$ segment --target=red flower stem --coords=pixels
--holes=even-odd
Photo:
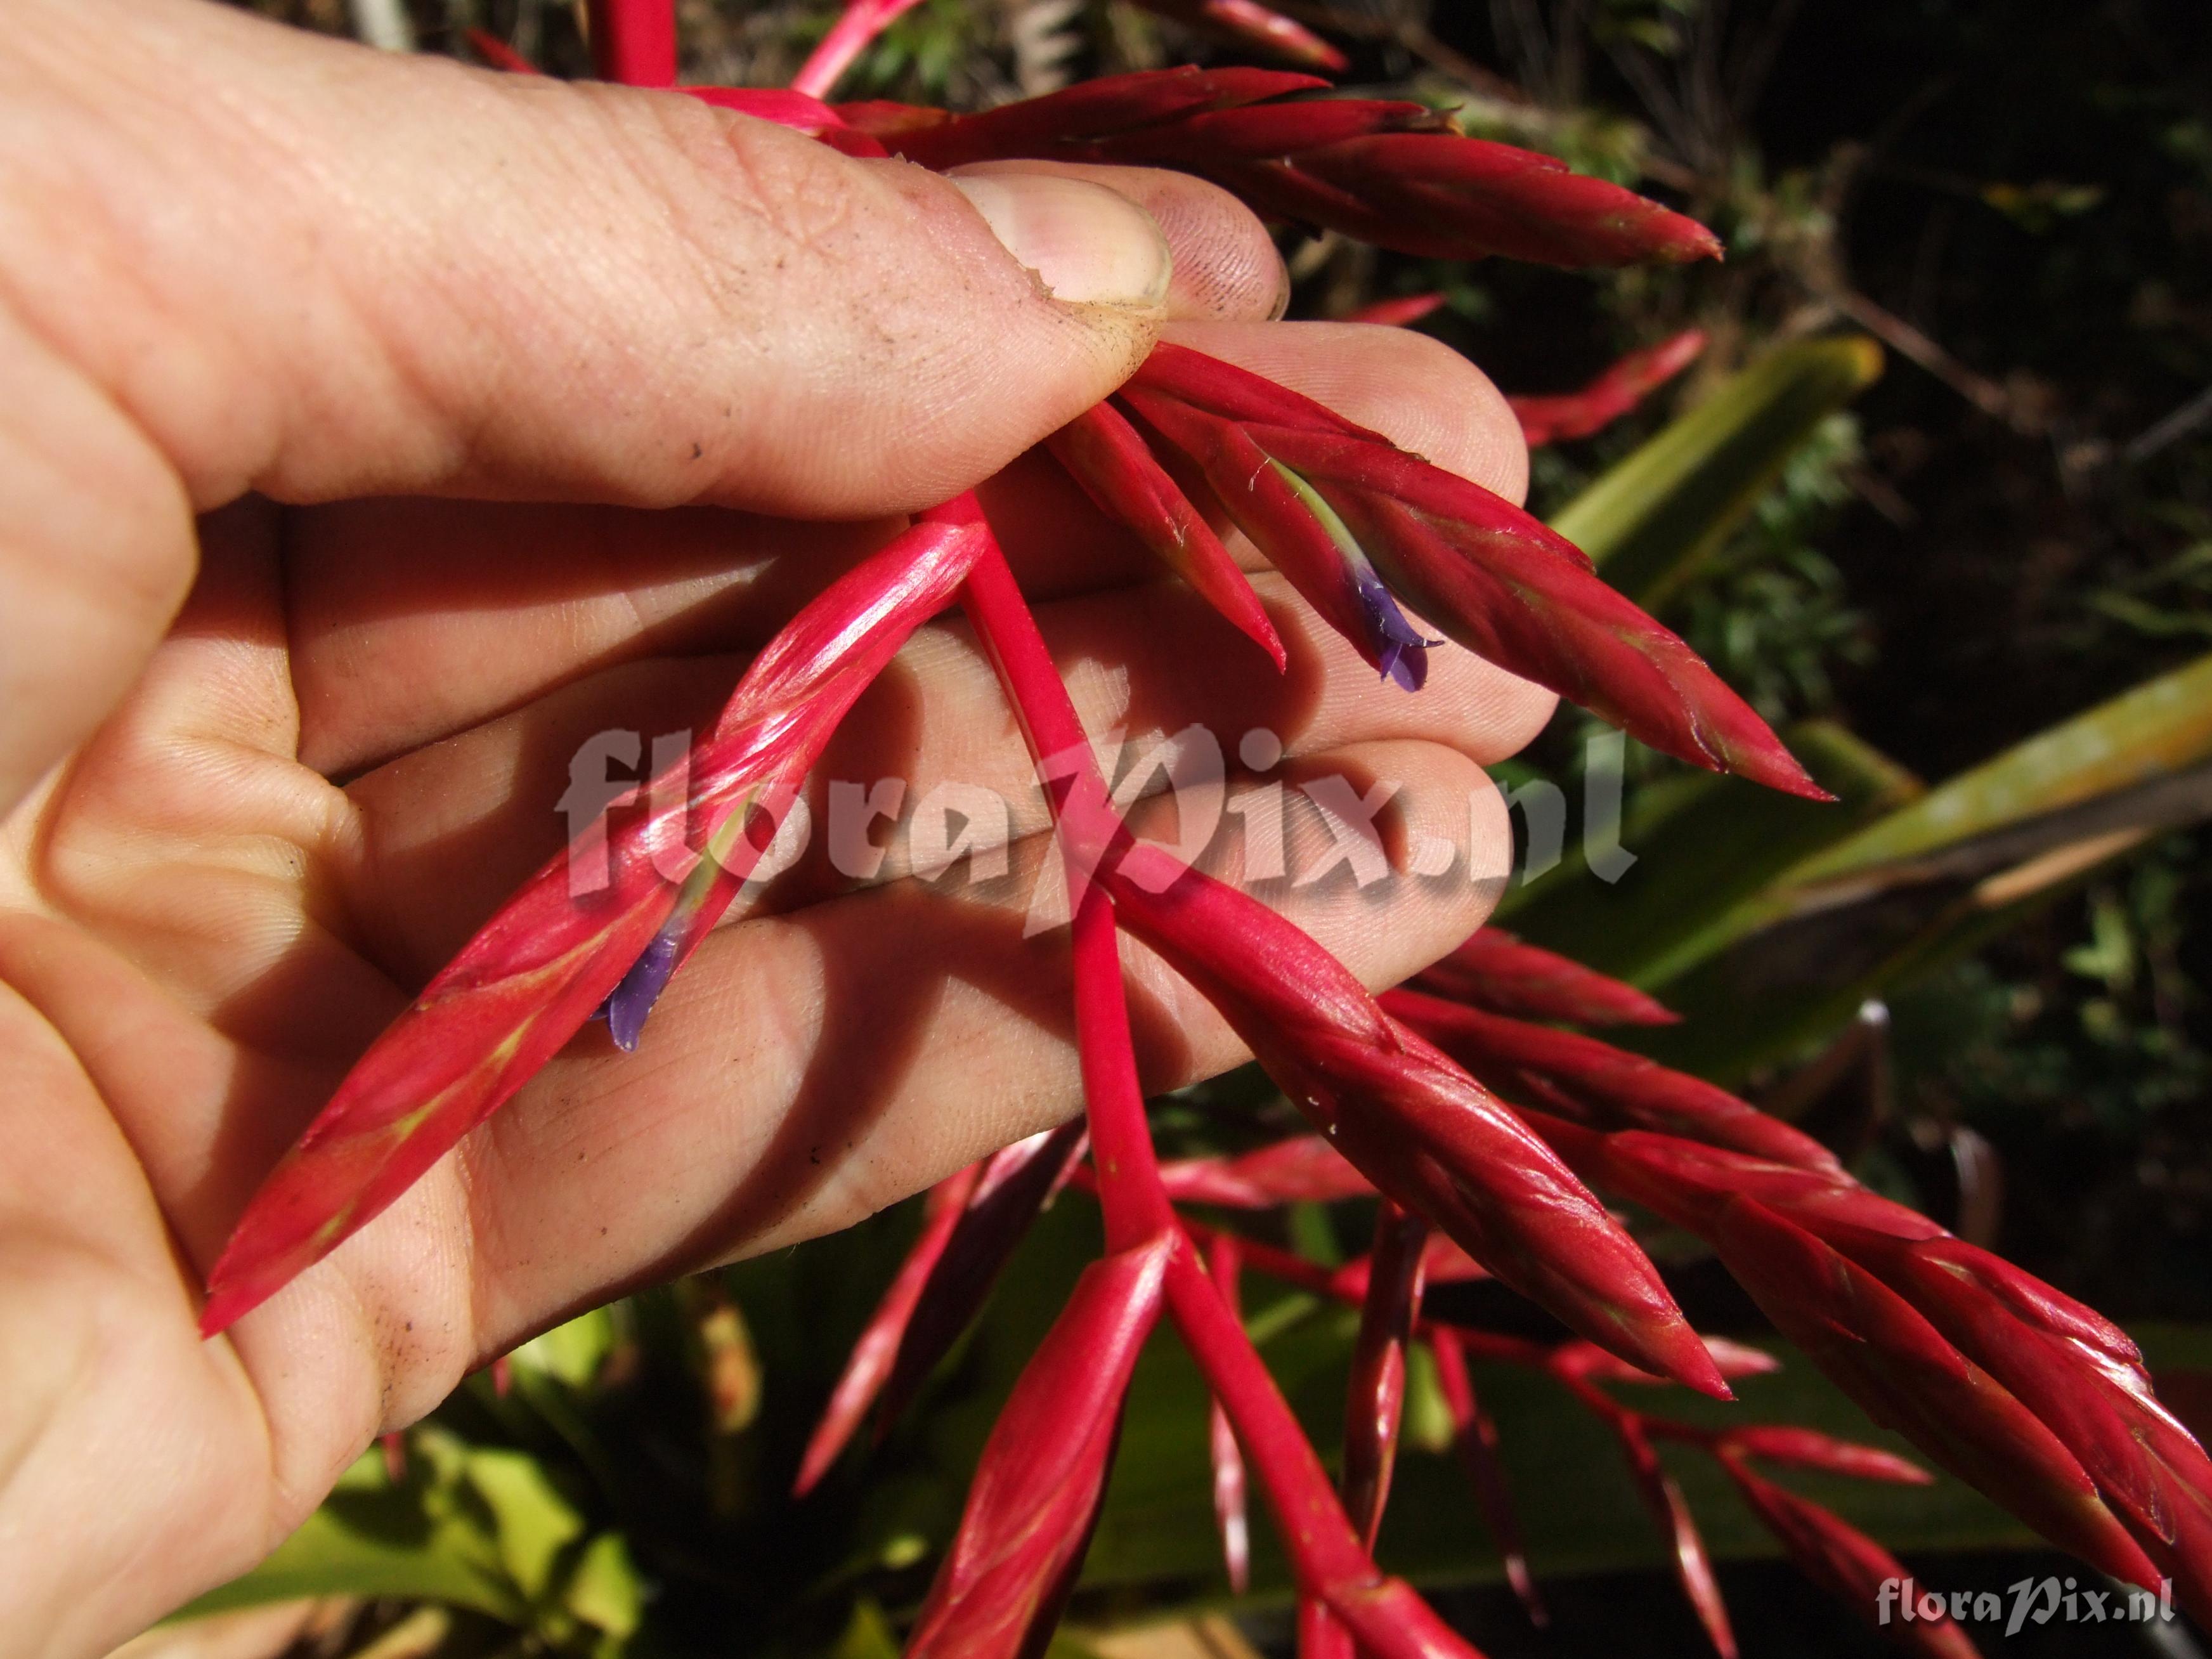
[[[1136,1069],[1111,901],[1088,876],[1116,829],[1104,807],[1086,732],[994,537],[971,570],[962,594],[965,607],[1018,714],[1030,746],[1049,775],[1045,782],[1060,830],[1074,914],[1072,942],[1078,1044],[1109,1251],[1128,1249],[1169,1231],[1175,1223],[1159,1176]],[[971,494],[923,516],[963,523],[981,521],[981,510]]]
[[[1175,1241],[1166,1271],[1170,1311],[1266,1488],[1296,1575],[1310,1594],[1382,1583],[1381,1575],[1352,1528],[1327,1472],[1234,1312],[1205,1269],[1166,1199],[1133,1062],[1111,902],[1087,873],[1122,831],[1110,814],[1082,724],[994,537],[966,579],[962,600],[1044,769],[1075,902],[1074,950],[1078,1030],[1099,1194],[1110,1250],[1168,1233]],[[962,524],[982,521],[980,507],[971,494],[921,516]]]
[[[1238,1319],[1202,1267],[1188,1234],[1181,1234],[1167,1268],[1166,1288],[1170,1314],[1267,1491],[1287,1553],[1302,1589],[1316,1595],[1328,1585],[1372,1581],[1377,1571],[1354,1532],[1326,1470]]]
[[[916,0],[851,0],[842,15],[811,54],[790,83],[790,89],[825,100],[839,79],[868,46],[896,18],[913,5]]]
[[[667,88],[676,84],[678,56],[674,0],[588,0],[588,30],[597,74],[603,80],[632,87]]]

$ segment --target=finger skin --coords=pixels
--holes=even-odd
[[[323,771],[347,773],[476,725],[585,673],[650,654],[755,649],[830,575],[880,544],[894,526],[799,526],[705,509],[659,513],[368,501],[301,513],[288,534],[295,556],[287,586],[303,720],[301,757]],[[1468,360],[1423,336],[1357,325],[1177,324],[1182,343],[1267,372],[1473,480],[1516,499],[1526,486],[1526,453],[1504,398]],[[986,487],[984,499],[1027,592],[1044,599],[1161,578],[1158,561],[1101,515],[1048,457],[1032,453]],[[1249,568],[1265,563],[1240,536],[1231,545]],[[1219,648],[1234,659],[1241,648],[1224,626]]]
[[[270,25],[205,0],[20,0],[0,35],[0,360],[11,394],[0,423],[0,482],[19,508],[0,535],[0,692],[17,715],[0,734],[0,811],[13,805],[115,703],[191,581],[191,515],[255,490],[292,502],[409,492],[662,506],[697,501],[848,520],[932,506],[973,485],[1111,390],[1145,356],[1167,308],[1056,301],[954,184],[904,162],[850,161],[798,134],[678,96],[477,72],[441,58],[399,58]],[[1158,182],[1146,187],[1201,243],[1238,246],[1220,193]],[[1223,280],[1229,314],[1255,314],[1249,277]]]

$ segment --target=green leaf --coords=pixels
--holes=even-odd
[[[422,1434],[407,1480],[395,1486],[386,1477],[381,1454],[373,1449],[350,1468],[323,1504],[259,1566],[196,1600],[179,1618],[287,1600],[337,1595],[428,1600],[481,1613],[519,1625],[527,1621],[530,1607],[506,1567],[489,1514],[463,1486],[458,1458],[441,1455],[438,1436]]]
[[[1893,869],[1999,830],[2175,775],[2212,759],[2212,653],[2050,729],[1960,776],[1790,872],[1789,885],[1801,890],[1888,866]]]
[[[617,1533],[598,1534],[583,1549],[568,1575],[561,1596],[563,1609],[586,1624],[612,1638],[626,1638],[635,1634],[642,1619],[644,1597],[642,1582],[623,1538]]]
[[[1705,953],[1677,976],[1647,976],[1685,1023],[1638,1037],[1635,1046],[1666,1062],[1730,1083],[1820,1037],[1867,1000],[1976,948],[2159,830],[2212,815],[2212,656],[2208,656],[2022,743],[1791,867],[1713,926],[1730,948]]]
[[[900,1645],[880,1607],[872,1599],[863,1597],[855,1602],[850,1620],[835,1644],[823,1656],[823,1659],[899,1659]]]
[[[1589,554],[1615,586],[1650,611],[1658,608],[1726,538],[1821,421],[1878,377],[1883,362],[1879,346],[1860,336],[1801,342],[1777,349],[1744,369],[1597,480],[1553,519],[1553,526]]]
[[[617,1331],[611,1307],[599,1307],[552,1328],[514,1349],[509,1357],[514,1366],[549,1375],[572,1388],[581,1389],[592,1383],[615,1344]]]
[[[514,1582],[532,1602],[544,1600],[553,1585],[558,1558],[586,1531],[584,1520],[562,1494],[544,1467],[525,1453],[495,1449],[477,1449],[465,1454],[466,1478],[489,1508],[495,1519],[495,1536],[501,1559]]]
[[[1613,883],[1600,878],[1579,855],[1542,878],[1500,912],[1512,930],[1534,942],[1565,951],[1600,970],[1648,986],[1662,985],[1740,936],[1759,919],[1753,907],[1778,875],[1856,830],[1884,817],[1919,793],[1919,782],[1896,763],[1835,725],[1814,721],[1790,728],[1784,739],[1819,782],[1839,798],[1832,805],[1805,801],[1729,776],[1684,770],[1637,791],[1619,837],[1636,861]]]

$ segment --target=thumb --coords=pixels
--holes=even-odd
[[[0,815],[106,715],[170,620],[196,566],[192,516],[253,489],[290,502],[375,494],[438,493],[653,505],[704,501],[801,516],[862,518],[950,499],[1102,398],[1141,361],[1165,312],[1170,256],[1153,219],[1120,193],[1073,176],[997,174],[958,184],[900,162],[850,161],[799,135],[678,96],[490,75],[440,60],[396,58],[271,25],[204,0],[15,0],[0,44],[0,484],[15,507],[0,544]]]
[[[1002,175],[957,184],[902,162],[851,161],[794,133],[677,96],[485,74],[441,60],[398,58],[272,26],[200,0],[34,0],[10,9],[0,203],[12,212],[0,273],[33,331],[89,374],[168,459],[200,508],[254,488],[289,501],[408,489],[661,503],[704,499],[794,514],[854,517],[933,504],[974,483],[1111,390],[1149,348],[1170,279],[1168,247],[1146,212],[1114,191],[1067,177]]]

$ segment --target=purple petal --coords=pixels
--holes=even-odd
[[[1382,676],[1408,691],[1419,690],[1425,681],[1427,648],[1443,642],[1425,638],[1413,628],[1382,582],[1372,570],[1352,564],[1350,570],[1355,592]]]
[[[672,977],[677,963],[683,930],[672,922],[658,932],[604,1005],[611,1036],[617,1047],[625,1053],[635,1051],[648,1014]]]

